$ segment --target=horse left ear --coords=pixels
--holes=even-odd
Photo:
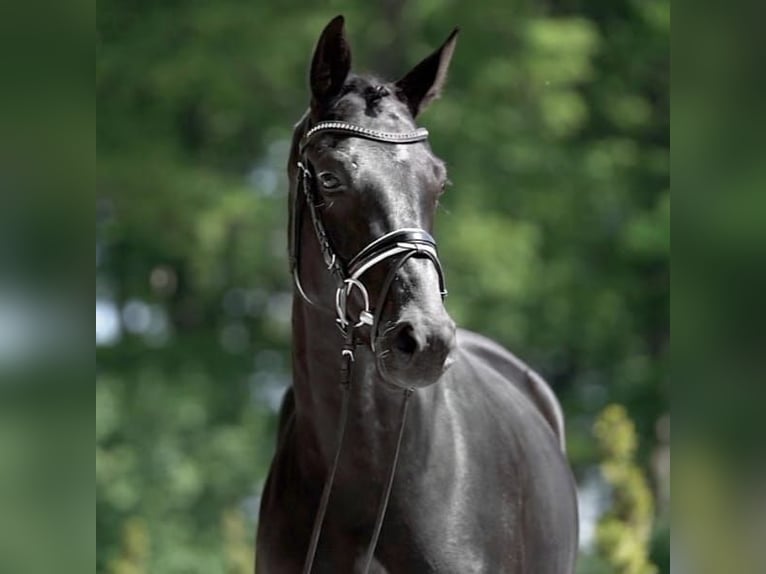
[[[435,51],[423,60],[395,84],[400,97],[408,106],[414,118],[425,109],[430,102],[439,97],[446,80],[447,73],[455,47],[459,29],[455,28],[444,43]]]

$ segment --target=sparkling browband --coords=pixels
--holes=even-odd
[[[320,132],[330,132],[343,133],[357,137],[389,143],[414,143],[427,140],[429,134],[428,130],[424,128],[418,128],[411,132],[401,133],[385,132],[342,122],[327,121],[318,123],[308,130],[301,140],[300,145],[300,153],[302,153],[313,136]]]

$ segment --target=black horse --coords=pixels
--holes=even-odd
[[[563,419],[559,405],[545,381],[501,346],[479,335],[456,328],[441,302],[444,282],[431,231],[438,198],[444,188],[447,170],[426,143],[427,132],[415,125],[415,118],[441,91],[456,42],[457,29],[442,46],[395,83],[350,73],[351,57],[340,15],[327,25],[318,42],[310,69],[311,105],[295,128],[288,168],[290,183],[290,255],[296,284],[293,305],[293,382],[281,409],[277,448],[262,496],[255,569],[262,574],[303,572],[474,573],[564,574],[573,572],[577,546],[577,514],[574,482],[563,451]]]

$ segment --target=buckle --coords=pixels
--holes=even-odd
[[[362,310],[359,316],[359,325],[365,324],[372,327],[374,320],[372,313],[366,310]]]

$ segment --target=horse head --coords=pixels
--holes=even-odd
[[[447,184],[446,164],[435,155],[426,140],[427,131],[417,128],[416,118],[441,92],[456,42],[456,29],[441,46],[396,82],[387,82],[370,75],[357,75],[351,71],[351,50],[344,33],[344,17],[337,16],[325,27],[314,51],[310,71],[311,104],[305,117],[296,127],[289,165],[293,203],[305,201],[297,187],[308,184],[313,218],[321,222],[316,234],[320,243],[326,240],[325,255],[345,281],[355,268],[364,267],[357,282],[337,291],[343,306],[339,319],[344,324],[346,314],[362,323],[371,300],[375,319],[368,318],[367,340],[374,353],[376,367],[383,380],[400,387],[422,387],[436,382],[450,363],[450,354],[455,345],[455,325],[443,305],[443,279],[431,234],[438,202]],[[327,303],[333,288],[320,286],[328,283],[328,272],[317,266],[302,279],[307,288]],[[292,242],[302,241],[299,233]]]

